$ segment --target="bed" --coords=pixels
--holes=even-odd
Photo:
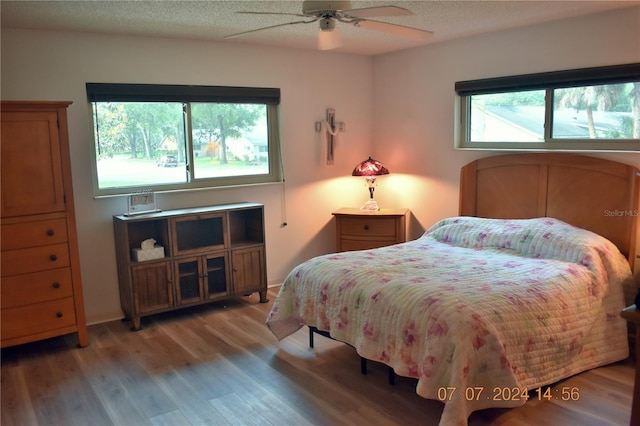
[[[639,170],[631,166],[597,158],[564,154],[521,154],[490,157],[474,161],[462,168],[459,216],[442,219],[414,241],[376,249],[330,254],[313,258],[293,269],[282,286],[267,319],[267,326],[281,340],[304,326],[314,327],[354,347],[361,357],[387,364],[398,375],[417,378],[416,393],[445,403],[440,425],[465,425],[471,412],[490,407],[512,407],[524,404],[529,396],[546,397],[536,389],[589,369],[625,359],[629,350],[626,324],[619,313],[637,290],[629,266],[635,257]]]

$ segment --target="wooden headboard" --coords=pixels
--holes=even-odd
[[[576,226],[589,230],[605,237],[614,243],[633,265],[635,257],[638,220],[640,213],[639,197],[640,187],[640,171],[632,166],[599,158],[560,153],[537,153],[493,156],[473,161],[462,168],[460,188],[460,215],[494,218],[518,218],[553,217]]]

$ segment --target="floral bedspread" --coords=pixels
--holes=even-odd
[[[267,319],[267,325],[279,340],[307,325],[331,332],[331,337],[354,346],[361,356],[390,365],[397,374],[418,379],[416,392],[425,398],[441,400],[446,404],[439,425],[466,425],[472,411],[492,407],[511,407],[525,404],[527,392],[586,370],[628,357],[627,328],[619,313],[624,306],[623,285],[634,285],[628,263],[612,243],[598,235],[551,218],[508,220],[455,217],[441,220],[417,240],[383,248],[318,256],[297,266],[287,277]]]

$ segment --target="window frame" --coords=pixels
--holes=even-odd
[[[521,75],[455,82],[456,97],[454,145],[456,149],[469,150],[545,151],[584,151],[640,152],[640,139],[573,139],[552,137],[553,119],[553,89],[634,82],[640,82],[640,63],[627,64]],[[472,142],[470,137],[471,127],[471,96],[477,95],[527,91],[530,90],[545,90],[545,109],[544,140],[539,142]]]
[[[164,192],[231,187],[277,183],[283,182],[283,173],[281,149],[279,114],[280,96],[280,88],[211,86],[145,84],[86,83],[86,88],[93,144],[91,151],[91,161],[94,197],[127,195],[142,190],[150,190],[156,192]],[[177,183],[111,188],[99,188],[97,168],[97,147],[95,137],[95,125],[93,111],[93,102],[163,102],[182,103],[184,107],[185,121],[185,153],[187,182]],[[257,104],[266,106],[268,134],[268,159],[269,173],[265,174],[206,178],[195,178],[193,142],[190,118],[191,103],[222,103]]]

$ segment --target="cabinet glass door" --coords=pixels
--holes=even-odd
[[[221,296],[229,295],[228,286],[229,279],[226,254],[218,254],[220,255],[208,256],[204,259],[206,266],[205,281],[206,297],[212,299]]]
[[[227,247],[226,230],[226,215],[222,213],[210,213],[212,214],[194,215],[189,215],[171,220],[171,224],[174,242],[174,255],[179,255],[200,254],[207,251],[223,249]]]
[[[183,259],[176,261],[177,285],[177,293],[176,297],[178,305],[193,303],[203,300],[201,273],[198,256],[193,258]]]

